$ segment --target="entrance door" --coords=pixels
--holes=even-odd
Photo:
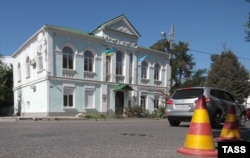
[[[123,113],[124,105],[124,92],[120,91],[118,91],[116,92],[115,101],[115,114],[120,115],[124,114]]]

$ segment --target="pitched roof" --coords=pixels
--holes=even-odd
[[[119,21],[123,20],[133,31],[134,34],[135,32],[136,36],[141,37],[140,33],[139,33],[127,18],[124,14],[122,14],[118,16],[106,22],[105,22],[97,27],[98,28],[93,31],[92,30],[92,34],[94,34],[94,32],[102,28],[105,28],[110,25]]]
[[[92,35],[90,33],[80,30],[73,28],[61,26],[51,25],[46,24],[47,27],[52,28],[58,30],[65,31],[69,32],[74,33],[85,35]]]

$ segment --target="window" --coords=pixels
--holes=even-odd
[[[110,81],[111,75],[111,56],[106,56],[106,79],[104,80],[109,81]]]
[[[159,100],[160,102],[159,96],[155,96],[154,101],[154,108],[158,109],[159,107]]]
[[[234,97],[230,94],[226,92],[224,92],[225,97],[225,101],[226,100],[230,102],[235,102],[235,101]]]
[[[87,50],[86,52],[85,50],[84,57],[84,71],[91,72],[93,72],[93,63],[94,59],[93,61],[93,55],[91,51]]]
[[[21,81],[21,65],[22,64],[18,63],[17,70],[17,80],[18,82]]]
[[[74,89],[72,88],[64,88],[64,97],[63,106],[66,107],[73,107],[74,106],[74,102],[73,98],[74,94]]]
[[[94,108],[94,89],[86,89],[85,92],[85,107],[88,108]]]
[[[116,54],[116,74],[118,75],[122,75],[123,73],[123,55],[119,50]]]
[[[68,69],[73,69],[74,54],[72,49],[69,47],[67,46],[63,48],[63,68]]]
[[[160,76],[160,66],[157,62],[154,67],[154,80],[159,80]]]
[[[146,108],[146,96],[141,96],[141,108],[144,112]]]
[[[30,77],[30,58],[28,56],[26,59],[26,77]]]
[[[129,56],[129,80],[130,82],[128,83],[132,83],[133,69],[133,56],[132,52]]]
[[[43,68],[43,58],[42,53],[37,53],[38,65],[38,70],[42,70]]]
[[[148,66],[147,62],[143,61],[141,65],[141,77],[142,79],[146,79],[147,77],[147,72]]]
[[[110,56],[106,56],[106,74],[110,74],[111,66],[111,57]]]

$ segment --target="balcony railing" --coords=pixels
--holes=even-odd
[[[124,83],[124,76],[122,75],[116,75],[116,82],[120,83]]]
[[[71,69],[63,69],[63,71],[62,76],[68,78],[74,78],[76,73],[76,71]]]
[[[84,74],[84,79],[95,80],[96,73],[95,72],[91,72],[85,71]]]

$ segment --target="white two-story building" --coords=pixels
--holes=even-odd
[[[23,116],[73,116],[79,113],[111,113],[122,114],[126,108],[138,105],[151,112],[160,106],[164,105],[164,95],[168,90],[167,83],[169,79],[168,73],[169,69],[169,65],[168,55],[162,52],[142,47],[137,45],[140,35],[137,31],[125,16],[121,15],[100,25],[97,29],[89,33],[74,29],[59,26],[49,25],[45,25],[32,36],[13,54],[14,94],[14,110]]]

